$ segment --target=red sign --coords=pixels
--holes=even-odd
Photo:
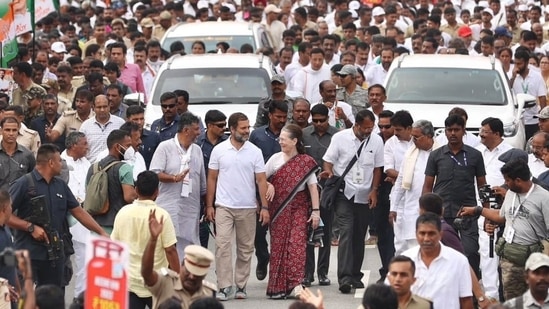
[[[126,269],[127,254],[122,254],[127,250],[124,246],[116,242],[106,238],[92,236],[90,246],[93,253],[87,265],[87,282],[85,296],[85,308],[94,309],[124,309],[128,308],[128,283]]]

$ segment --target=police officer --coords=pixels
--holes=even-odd
[[[48,142],[55,142],[63,133],[66,137],[72,132],[79,131],[80,127],[84,121],[95,116],[95,114],[92,109],[92,105],[94,101],[94,94],[88,90],[79,90],[75,96],[75,110],[65,111],[61,117],[57,121],[53,128],[48,127],[45,132]]]
[[[28,128],[23,122],[24,116],[25,118],[22,106],[13,105],[6,108],[3,114],[4,117],[13,117],[17,119],[20,123],[19,132],[17,139],[17,143],[23,146],[32,152],[35,157],[40,146],[41,142],[40,137],[38,132],[34,130]]]
[[[154,254],[156,245],[163,228],[163,220],[158,221],[154,215],[149,216],[149,228],[151,236],[143,253],[141,274],[147,287],[153,295],[153,308],[155,309],[163,302],[173,296],[177,296],[181,300],[183,308],[188,308],[191,303],[196,300],[203,297],[214,297],[217,290],[216,285],[203,280],[214,260],[214,256],[209,250],[198,245],[188,245],[184,251],[185,256],[179,274],[171,270],[164,268],[157,270],[153,270]]]

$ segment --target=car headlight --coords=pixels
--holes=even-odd
[[[515,135],[518,131],[519,126],[517,122],[514,121],[513,123],[507,124],[504,125],[504,136],[507,137],[511,137]]]

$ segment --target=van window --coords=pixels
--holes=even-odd
[[[508,102],[505,91],[504,83],[497,71],[493,70],[453,68],[423,68],[401,68],[395,69],[389,78],[386,85],[387,93],[387,98],[386,102],[395,103],[443,104],[484,105],[506,105]]]
[[[158,78],[152,100],[153,104],[160,105],[160,97],[162,93],[179,89],[183,89],[189,92],[190,99],[189,100],[191,104],[208,103],[233,103],[237,104],[258,103],[260,98],[271,94],[270,81],[267,71],[256,68],[196,68],[192,69],[175,69],[163,71]]]
[[[233,35],[213,36],[201,36],[191,37],[187,36],[183,38],[179,37],[166,37],[162,44],[162,48],[168,51],[170,50],[170,45],[176,41],[180,41],[184,44],[186,53],[190,53],[192,49],[192,43],[196,41],[203,41],[206,46],[206,52],[213,51],[217,51],[216,44],[220,42],[224,42],[228,43],[230,47],[235,47],[238,51],[242,45],[247,43],[254,47],[254,52],[258,48],[254,41],[254,37],[250,34],[251,35],[231,36]]]

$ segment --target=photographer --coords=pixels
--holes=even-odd
[[[501,169],[506,185],[509,189],[505,195],[501,210],[480,207],[463,207],[460,216],[482,216],[495,223],[501,224],[506,223],[502,237],[497,241],[496,252],[500,258],[500,266],[502,270],[502,277],[505,299],[510,299],[522,295],[528,288],[524,280],[524,265],[530,253],[542,251],[543,247],[541,243],[549,237],[549,193],[539,185],[533,182],[527,162],[520,159],[508,161]],[[492,233],[491,229],[486,231]]]

